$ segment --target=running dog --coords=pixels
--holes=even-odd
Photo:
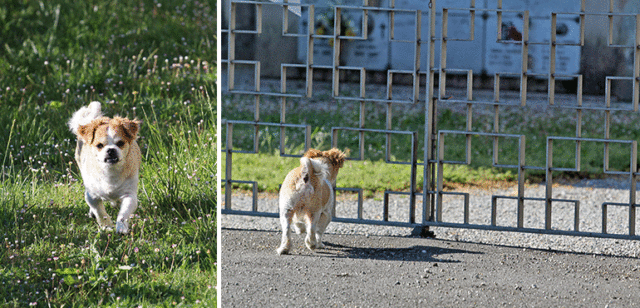
[[[337,149],[322,151],[309,149],[300,160],[300,166],[294,169],[287,174],[279,193],[280,220],[283,234],[281,244],[277,250],[277,254],[287,254],[290,248],[290,232],[292,227],[297,234],[306,233],[305,242],[306,247],[311,250],[323,248],[321,238],[332,217],[333,204],[334,200],[333,190],[339,169],[344,165],[345,154]]]
[[[100,227],[109,230],[113,230],[114,224],[104,208],[103,201],[110,201],[120,207],[115,226],[115,232],[125,234],[129,232],[128,220],[137,207],[137,192],[139,172],[141,161],[141,152],[136,140],[140,124],[140,120],[131,120],[119,117],[109,118],[102,115],[100,102],[92,102],[89,106],[81,108],[74,113],[68,124],[69,128],[77,137],[77,143],[75,153],[75,159],[79,167],[85,188],[85,199],[90,208],[90,215],[95,217]]]

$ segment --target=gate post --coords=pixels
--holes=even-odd
[[[436,0],[431,0],[429,4],[429,30],[428,45],[426,83],[425,108],[424,149],[423,193],[423,209],[422,226],[415,229],[413,233],[416,233],[423,237],[435,237],[434,233],[430,231],[427,222],[434,222],[435,192],[435,160],[434,162],[435,150],[436,106],[437,102],[434,96],[434,65],[435,59],[434,55],[435,47],[435,40]],[[416,25],[420,25],[418,18]],[[418,37],[418,42],[420,42],[420,37]],[[415,56],[419,58],[420,54]]]

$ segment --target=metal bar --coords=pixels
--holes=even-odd
[[[524,185],[525,179],[525,171],[523,167],[525,166],[525,160],[526,138],[523,134],[518,140],[519,144],[518,157],[518,197],[517,220],[517,225],[519,228],[523,228],[524,218],[524,207],[525,189]]]
[[[235,62],[234,64],[235,56],[235,47],[236,43],[235,40],[236,32],[235,34],[236,26],[236,14],[237,8],[235,2],[231,1],[229,10],[229,22],[228,45],[228,59],[229,61],[227,69],[228,69],[228,86],[229,90],[233,90],[235,87]]]
[[[308,9],[308,17],[309,21],[307,31],[307,47],[306,70],[306,78],[305,82],[306,86],[306,97],[312,97],[313,90],[313,68],[314,60],[313,56],[314,44],[314,40],[315,14],[315,7],[311,5]]]
[[[467,134],[466,134],[465,138],[466,138],[465,158],[466,164],[470,164],[471,162],[471,135]],[[472,104],[468,102],[467,107],[467,116],[466,131],[471,133],[472,129],[472,117],[473,119]]]
[[[438,135],[437,157],[438,161],[437,175],[436,179],[437,183],[436,188],[436,203],[435,208],[436,214],[435,221],[442,222],[442,202],[443,180],[444,176],[443,175],[443,170],[444,164],[443,166],[444,152],[444,135],[441,131]]]
[[[441,48],[440,61],[439,84],[439,99],[444,99],[446,96],[446,79],[447,57],[447,46],[448,24],[448,9],[444,8],[442,13]]]
[[[232,168],[233,138],[233,123],[228,121],[227,120],[226,133],[226,153],[225,157],[226,161],[225,170],[225,209],[231,209],[232,195],[232,187],[231,183],[232,175]]]
[[[286,101],[287,103],[286,97],[282,96],[280,100],[280,123],[286,123]],[[280,154],[281,156],[285,155],[285,139],[286,133],[284,127],[280,127]],[[287,66],[281,66],[281,92],[286,94],[286,74]]]
[[[416,18],[415,38],[416,40],[414,44],[414,54],[415,58],[414,63],[414,69],[412,73],[413,75],[413,102],[416,103],[418,102],[420,93],[419,82],[420,67],[421,65],[420,60],[421,62],[421,29],[422,29],[421,25],[422,11],[418,9],[415,14]]]
[[[636,188],[637,184],[637,178],[634,172],[638,169],[637,160],[637,141],[634,139],[631,145],[630,166],[629,176],[630,184],[629,207],[629,235],[634,237],[636,226],[636,196],[637,192]],[[635,28],[640,30],[640,27]]]
[[[640,89],[640,13],[636,17],[636,27],[635,45],[633,53],[634,57],[633,85],[633,110],[637,112],[639,109],[640,93],[639,95]]]
[[[340,48],[341,44],[340,32],[341,26],[341,7],[334,7],[334,21],[333,54],[333,78],[332,80],[333,96],[339,96],[339,81],[340,77],[339,70],[341,50]]]
[[[527,84],[528,76],[527,78],[528,64],[528,55],[529,33],[529,10],[524,11],[523,21],[522,42],[521,81],[520,90],[521,106],[526,106],[527,94]]]
[[[549,230],[551,229],[552,209],[552,180],[553,150],[553,139],[547,137],[547,148],[546,153],[547,157],[546,162],[546,175],[545,179],[546,183],[545,196],[545,229]]]
[[[415,215],[416,203],[415,199],[417,191],[417,159],[418,137],[418,133],[414,131],[412,136],[411,145],[411,161],[410,174],[411,178],[410,187],[411,196],[410,194],[409,219],[409,223],[416,223]]]
[[[549,105],[554,105],[555,91],[556,53],[556,41],[557,39],[556,34],[557,18],[557,14],[552,12],[551,15],[550,44],[549,59],[549,76],[548,87]]]
[[[436,139],[435,135],[437,122],[437,101],[433,96],[434,87],[435,55],[435,31],[436,11],[434,8],[436,4],[434,0],[429,11],[429,29],[427,61],[428,64],[427,71],[425,107],[424,149],[423,190],[423,200],[422,223],[425,224],[429,221],[433,221],[434,217],[435,201],[436,195],[428,192],[436,189],[436,165],[433,161],[435,157]]]

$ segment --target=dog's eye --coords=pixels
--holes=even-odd
[[[101,143],[100,143],[95,146],[99,149],[101,149],[105,146]]]
[[[125,142],[123,141],[119,141],[115,144],[119,147],[122,148],[125,144]]]

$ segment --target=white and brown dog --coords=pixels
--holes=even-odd
[[[100,102],[92,102],[89,106],[81,108],[74,113],[68,124],[69,128],[77,137],[77,144],[75,152],[75,159],[79,167],[85,187],[85,199],[90,208],[90,215],[95,217],[100,227],[111,230],[115,227],[102,202],[109,201],[120,207],[115,226],[116,232],[125,234],[129,232],[128,220],[137,207],[137,191],[139,172],[141,161],[141,152],[136,140],[140,124],[140,120],[131,120],[119,117],[109,118],[102,115]]]
[[[322,248],[321,238],[332,217],[333,204],[334,200],[333,190],[339,169],[344,165],[345,154],[337,149],[322,151],[309,149],[300,160],[300,166],[294,169],[288,173],[280,189],[279,198],[280,220],[283,234],[281,244],[277,250],[278,254],[287,254],[290,248],[290,233],[292,225],[297,234],[306,233],[305,246],[311,250]]]

